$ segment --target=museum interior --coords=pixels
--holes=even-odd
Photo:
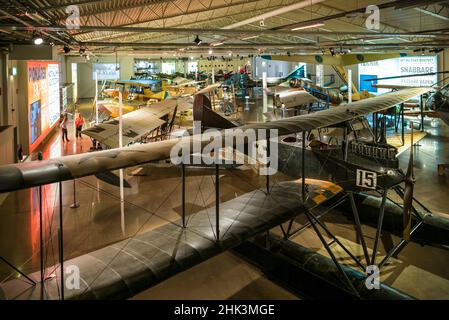
[[[449,300],[449,5],[449,1],[281,0],[13,0],[0,3],[0,300],[393,300]]]

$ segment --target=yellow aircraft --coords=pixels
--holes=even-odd
[[[157,93],[153,92],[152,88],[156,88],[161,85],[161,81],[153,80],[121,80],[115,82],[115,88],[104,89],[104,93],[111,98],[115,98],[119,96],[119,92],[122,92],[123,100],[134,101],[145,101],[153,99],[155,100],[162,101],[169,98],[169,93],[165,90],[161,89],[161,91]],[[164,81],[162,81],[162,87],[164,87]]]

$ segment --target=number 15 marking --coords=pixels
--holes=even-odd
[[[356,185],[359,187],[370,189],[376,189],[377,185],[377,173],[375,172],[368,171],[357,169],[357,174]]]

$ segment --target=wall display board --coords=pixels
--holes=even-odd
[[[119,80],[120,78],[120,66],[114,63],[95,63],[91,66],[93,66],[93,70],[92,79],[95,80],[95,72],[97,72],[98,78],[99,81],[108,80]]]
[[[36,148],[54,127],[58,122],[60,115],[60,89],[59,64],[52,62],[28,61],[27,66],[28,98],[29,116],[29,131],[30,153]]]
[[[437,56],[412,56],[365,63],[359,65],[359,89],[362,90],[366,89],[375,94],[381,94],[391,91],[391,89],[372,88],[371,84],[382,84],[420,87],[425,86],[431,86],[437,82],[437,75],[413,77],[408,78],[390,79],[374,81],[363,81],[367,79],[409,75],[431,73],[437,71]]]

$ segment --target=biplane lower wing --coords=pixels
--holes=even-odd
[[[155,229],[70,260],[65,261],[65,265],[77,265],[80,271],[80,289],[66,290],[65,299],[124,299],[129,298],[155,285],[176,274],[237,246],[255,236],[290,220],[308,209],[312,209],[338,195],[343,190],[338,186],[325,181],[306,179],[309,190],[305,203],[303,203],[300,192],[301,188],[300,181],[283,182],[274,186],[268,196],[264,191],[256,190],[220,204],[220,235],[219,242],[216,241],[215,226],[211,226],[209,213],[207,209],[191,215],[187,222],[187,228],[182,228],[180,221],[169,223]],[[39,299],[40,291],[36,286],[29,290],[8,298],[21,299],[22,297],[28,299]],[[4,293],[17,292],[18,279],[0,285]],[[46,292],[56,292],[59,276],[45,282]],[[55,272],[59,272],[59,268],[55,268]]]

